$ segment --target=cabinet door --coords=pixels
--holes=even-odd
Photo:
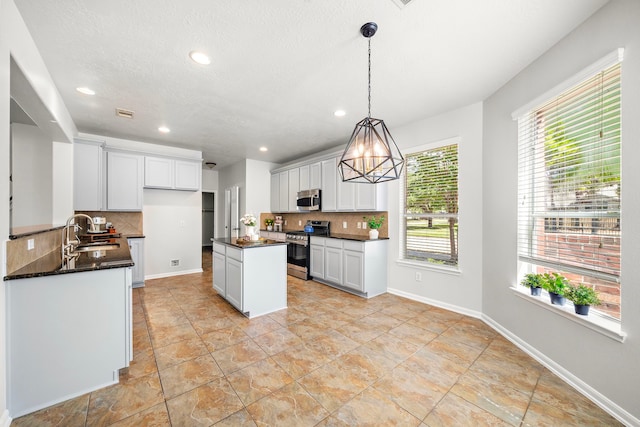
[[[324,253],[325,249],[324,246],[311,245],[310,250],[310,275],[314,278],[323,279],[325,278],[324,269]]]
[[[348,250],[344,250],[343,253],[344,275],[343,280],[344,278],[343,285],[345,286],[362,292],[364,289],[364,258],[362,252],[356,252]]]
[[[358,185],[365,185],[351,182],[343,182],[338,173],[337,180],[337,211],[353,211],[355,208],[355,199],[356,189]]]
[[[312,187],[309,186],[309,165],[304,165],[306,166],[301,166],[299,169],[299,176],[300,174],[299,183],[299,191],[303,191],[308,190]]]
[[[297,212],[297,194],[299,190],[299,185],[300,175],[298,167],[288,171],[288,190],[289,194],[288,203],[288,212]]]
[[[102,181],[103,161],[102,156],[103,150],[101,145],[96,144],[74,143],[74,209],[86,211],[102,211],[102,205],[103,185]]]
[[[180,160],[175,160],[175,189],[184,190],[196,191],[200,189],[201,167],[201,163],[199,162]]]
[[[309,189],[316,189],[322,187],[322,183],[321,179],[322,173],[321,174],[322,169],[321,162],[317,162],[309,165]]]
[[[171,159],[145,156],[144,183],[144,187],[157,188],[171,189],[174,185],[174,171],[175,161]]]
[[[322,161],[321,176],[322,184],[321,188],[322,192],[321,199],[321,211],[335,211],[337,207],[336,187],[337,181],[337,159],[335,158]]]
[[[243,310],[243,263],[234,259],[227,257],[226,262],[226,299],[235,307],[242,312]]]
[[[289,184],[289,176],[288,171],[279,172],[279,212],[287,212],[289,207],[289,190],[288,192]]]
[[[271,175],[270,196],[270,208],[271,212],[280,212],[279,203],[279,191],[280,187],[279,178],[279,174],[276,173]]]
[[[384,183],[378,184],[370,184],[360,183],[356,185],[356,201],[355,208],[356,210],[373,211],[377,210],[376,207],[376,199],[377,185],[385,185]]]
[[[144,286],[144,254],[143,247],[144,241],[141,239],[128,239],[129,248],[130,248],[131,257],[135,265],[132,270],[132,279],[133,287],[140,287]]]
[[[114,152],[107,152],[107,210],[124,211],[141,211],[143,206],[143,156]]]
[[[338,248],[326,247],[325,250],[325,279],[332,282],[342,286],[342,264],[343,250]]]
[[[225,255],[217,252],[213,252],[213,288],[217,291],[219,295],[226,298],[226,259]]]

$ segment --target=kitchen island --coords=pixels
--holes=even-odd
[[[260,239],[256,241],[247,241],[243,239],[227,238],[213,238],[213,288],[234,307],[247,317],[252,318],[287,308],[287,243],[268,239]]]

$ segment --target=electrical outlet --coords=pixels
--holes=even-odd
[[[172,267],[176,267],[180,265],[180,260],[178,259],[174,259],[170,261],[170,266]]]
[[[28,239],[27,244],[27,250],[33,250],[35,247],[35,243],[33,237],[32,239]]]
[[[287,220],[284,220],[284,226],[287,226]]]
[[[363,228],[361,226],[361,224],[358,220],[357,224],[357,228],[359,229]]]
[[[422,278],[421,276],[421,272],[415,272],[415,281],[420,282],[421,282]]]
[[[362,229],[366,229],[367,227],[367,222],[363,221],[362,224]]]
[[[186,224],[184,220],[180,220],[179,222],[179,226],[182,228],[184,228]]]
[[[298,222],[298,226],[301,226],[302,225],[302,221],[300,219]]]
[[[345,220],[343,223],[343,228],[346,229],[347,227],[347,223]]]

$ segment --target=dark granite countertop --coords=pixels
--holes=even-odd
[[[246,241],[242,238],[238,239],[234,238],[214,238],[216,239],[211,239],[213,242],[223,244],[237,248],[244,249],[256,248],[268,246],[285,245],[288,243],[274,240],[261,238],[255,241]]]
[[[371,239],[367,236],[349,234],[345,234],[335,233],[331,232],[329,236],[311,236],[312,240],[315,237],[323,237],[339,239],[356,241],[367,242],[379,240],[389,240],[389,237],[380,237],[377,239]]]
[[[10,280],[79,272],[100,270],[114,268],[130,267],[134,265],[131,256],[128,243],[126,237],[121,237],[113,240],[120,245],[117,249],[102,251],[91,251],[79,253],[69,266],[62,267],[62,256],[61,251],[53,251],[11,274],[4,277],[5,281]]]

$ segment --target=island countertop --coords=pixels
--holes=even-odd
[[[46,255],[12,273],[4,277],[5,281],[10,280],[45,276],[70,273],[108,269],[113,268],[130,267],[134,265],[131,256],[128,243],[126,238],[122,237],[113,240],[119,244],[119,248],[105,251],[91,251],[79,253],[72,265],[63,267],[61,250],[53,251]]]
[[[288,243],[269,239],[261,238],[258,240],[252,241],[246,240],[242,238],[212,238],[211,240],[212,242],[226,245],[241,249],[248,249],[269,246],[285,245]]]

